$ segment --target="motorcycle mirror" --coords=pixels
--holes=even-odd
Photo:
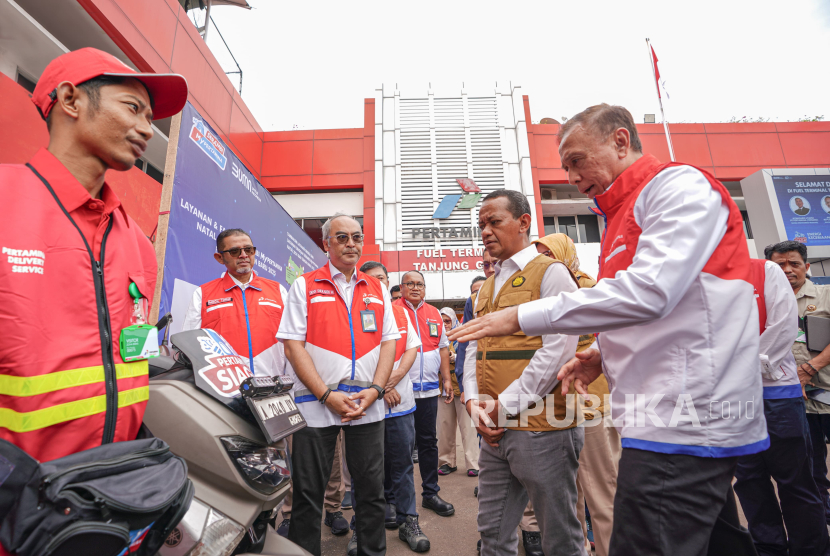
[[[157,322],[155,326],[157,330],[161,330],[167,326],[172,322],[172,315],[169,311]]]

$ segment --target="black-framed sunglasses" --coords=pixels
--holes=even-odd
[[[245,255],[251,256],[255,255],[256,251],[256,247],[252,246],[241,248],[237,247],[222,251],[219,251],[220,254],[226,253],[230,254],[234,258],[238,258],[243,250],[247,254]]]
[[[350,238],[356,244],[362,244],[364,241],[364,234],[360,233],[355,233],[350,235],[345,233],[338,233],[333,236],[329,236],[325,239],[332,239],[332,237],[336,240],[338,244],[345,245],[348,243]]]

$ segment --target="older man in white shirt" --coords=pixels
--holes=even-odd
[[[568,408],[556,375],[557,370],[575,355],[578,337],[547,333],[541,336],[508,336],[484,338],[468,345],[464,366],[464,390],[467,409],[486,443],[480,453],[478,529],[481,534],[481,555],[509,556],[517,553],[517,528],[522,518],[528,499],[532,500],[541,533],[544,554],[584,556],[582,531],[576,514],[578,457],[584,442],[584,430],[577,426],[574,407]],[[515,191],[497,190],[486,197],[479,214],[479,223],[485,248],[497,261],[494,275],[487,279],[478,294],[475,309],[476,318],[523,302],[578,290],[576,280],[565,265],[539,254],[529,240],[530,208],[525,196]]]

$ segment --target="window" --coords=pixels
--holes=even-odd
[[[740,211],[742,216],[744,233],[747,239],[754,239],[753,236],[751,227],[747,211]]]
[[[593,215],[575,215],[571,216],[543,217],[545,235],[556,233],[563,233],[567,235],[576,243],[599,243],[601,239],[599,228],[598,218]]]
[[[306,218],[304,219],[295,219],[295,221],[318,246],[323,250],[323,243],[322,228],[328,218]],[[363,227],[363,217],[354,217],[357,222]]]
[[[18,69],[17,79],[17,83],[25,89],[31,94],[33,94],[36,85],[36,81],[30,79],[23,75]]]

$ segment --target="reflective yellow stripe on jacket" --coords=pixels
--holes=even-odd
[[[17,433],[30,432],[60,423],[106,412],[106,394],[89,398],[52,406],[29,412],[18,412],[9,408],[0,408],[0,426]],[[103,383],[105,379],[103,365],[55,372],[35,377],[25,377],[0,375],[0,395],[23,397],[32,396],[84,385]],[[148,374],[148,362],[144,360],[130,363],[116,364],[116,379],[132,378]],[[149,386],[118,392],[118,408],[120,408],[149,400]]]

